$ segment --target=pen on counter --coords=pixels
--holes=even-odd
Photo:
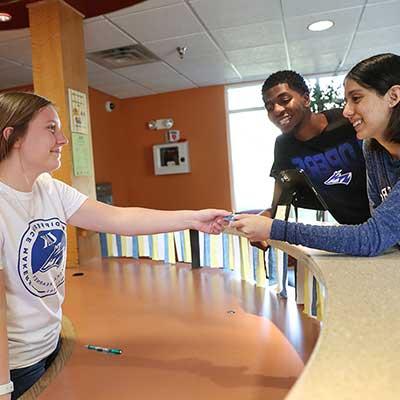
[[[122,350],[120,349],[107,348],[93,345],[87,344],[89,345],[85,345],[86,348],[90,350],[94,350],[100,352],[104,352],[114,354],[118,354],[118,355],[122,354]]]

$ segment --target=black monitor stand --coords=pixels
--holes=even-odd
[[[277,205],[286,205],[285,220],[288,220],[291,206],[293,206],[295,210],[295,214],[296,222],[298,219],[298,208],[302,208],[320,211],[328,210],[328,207],[325,201],[317,191],[312,183],[303,170],[289,169],[280,172],[276,180],[280,188],[281,192]]]

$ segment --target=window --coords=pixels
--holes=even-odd
[[[274,155],[274,142],[280,131],[269,120],[262,101],[261,92],[262,83],[243,87],[228,87],[227,92],[229,123],[229,133],[231,166],[231,174],[233,189],[233,207],[235,211],[254,209],[263,209],[271,206],[274,184],[274,179],[269,177]]]

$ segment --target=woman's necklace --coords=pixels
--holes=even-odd
[[[22,209],[23,209],[28,218],[28,222],[29,222],[35,219],[34,206],[34,202],[33,187],[32,189],[32,195],[30,203],[29,201],[29,205],[30,207],[28,209],[24,207],[23,201],[19,199],[17,194],[13,193],[13,195]]]
[[[35,214],[34,209],[35,211],[34,202],[34,187],[32,187],[32,192],[30,193],[23,193],[27,195],[31,193],[31,198],[29,204],[30,208],[26,208],[23,202],[24,201],[19,198],[19,193],[16,193],[17,191],[3,182],[2,182],[5,187],[6,185],[6,189],[5,192],[7,193],[11,203],[13,202],[17,204],[24,212],[24,213],[27,217],[29,222],[35,219]]]
[[[31,193],[22,193],[28,196],[30,194],[31,198],[29,204],[29,209],[25,208],[23,201],[18,198],[19,193],[15,193],[19,191],[4,183],[8,188],[7,192],[12,195],[12,197],[16,200],[18,204],[24,211],[28,218],[29,222],[35,219],[35,215],[34,210],[35,210],[34,201],[34,184],[32,185],[29,180],[25,172],[25,169],[21,157],[20,153],[18,151],[18,157],[20,166],[20,170],[27,184],[27,186],[32,188]],[[0,174],[0,182],[2,178]]]

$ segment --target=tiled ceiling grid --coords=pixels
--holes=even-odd
[[[141,43],[161,60],[150,64],[133,66],[110,70],[88,60],[89,86],[120,98],[134,97],[203,86],[260,80],[278,69],[294,69],[306,75],[332,73],[345,71],[360,60],[371,55],[384,52],[400,53],[400,0],[312,0],[148,0],[135,6],[84,21],[85,45],[87,53]],[[31,54],[29,29],[0,32],[0,89],[32,83]],[[306,29],[310,23],[322,19],[332,19],[335,24],[332,29],[322,32],[311,32]],[[176,49],[180,45],[188,48],[182,60]]]

